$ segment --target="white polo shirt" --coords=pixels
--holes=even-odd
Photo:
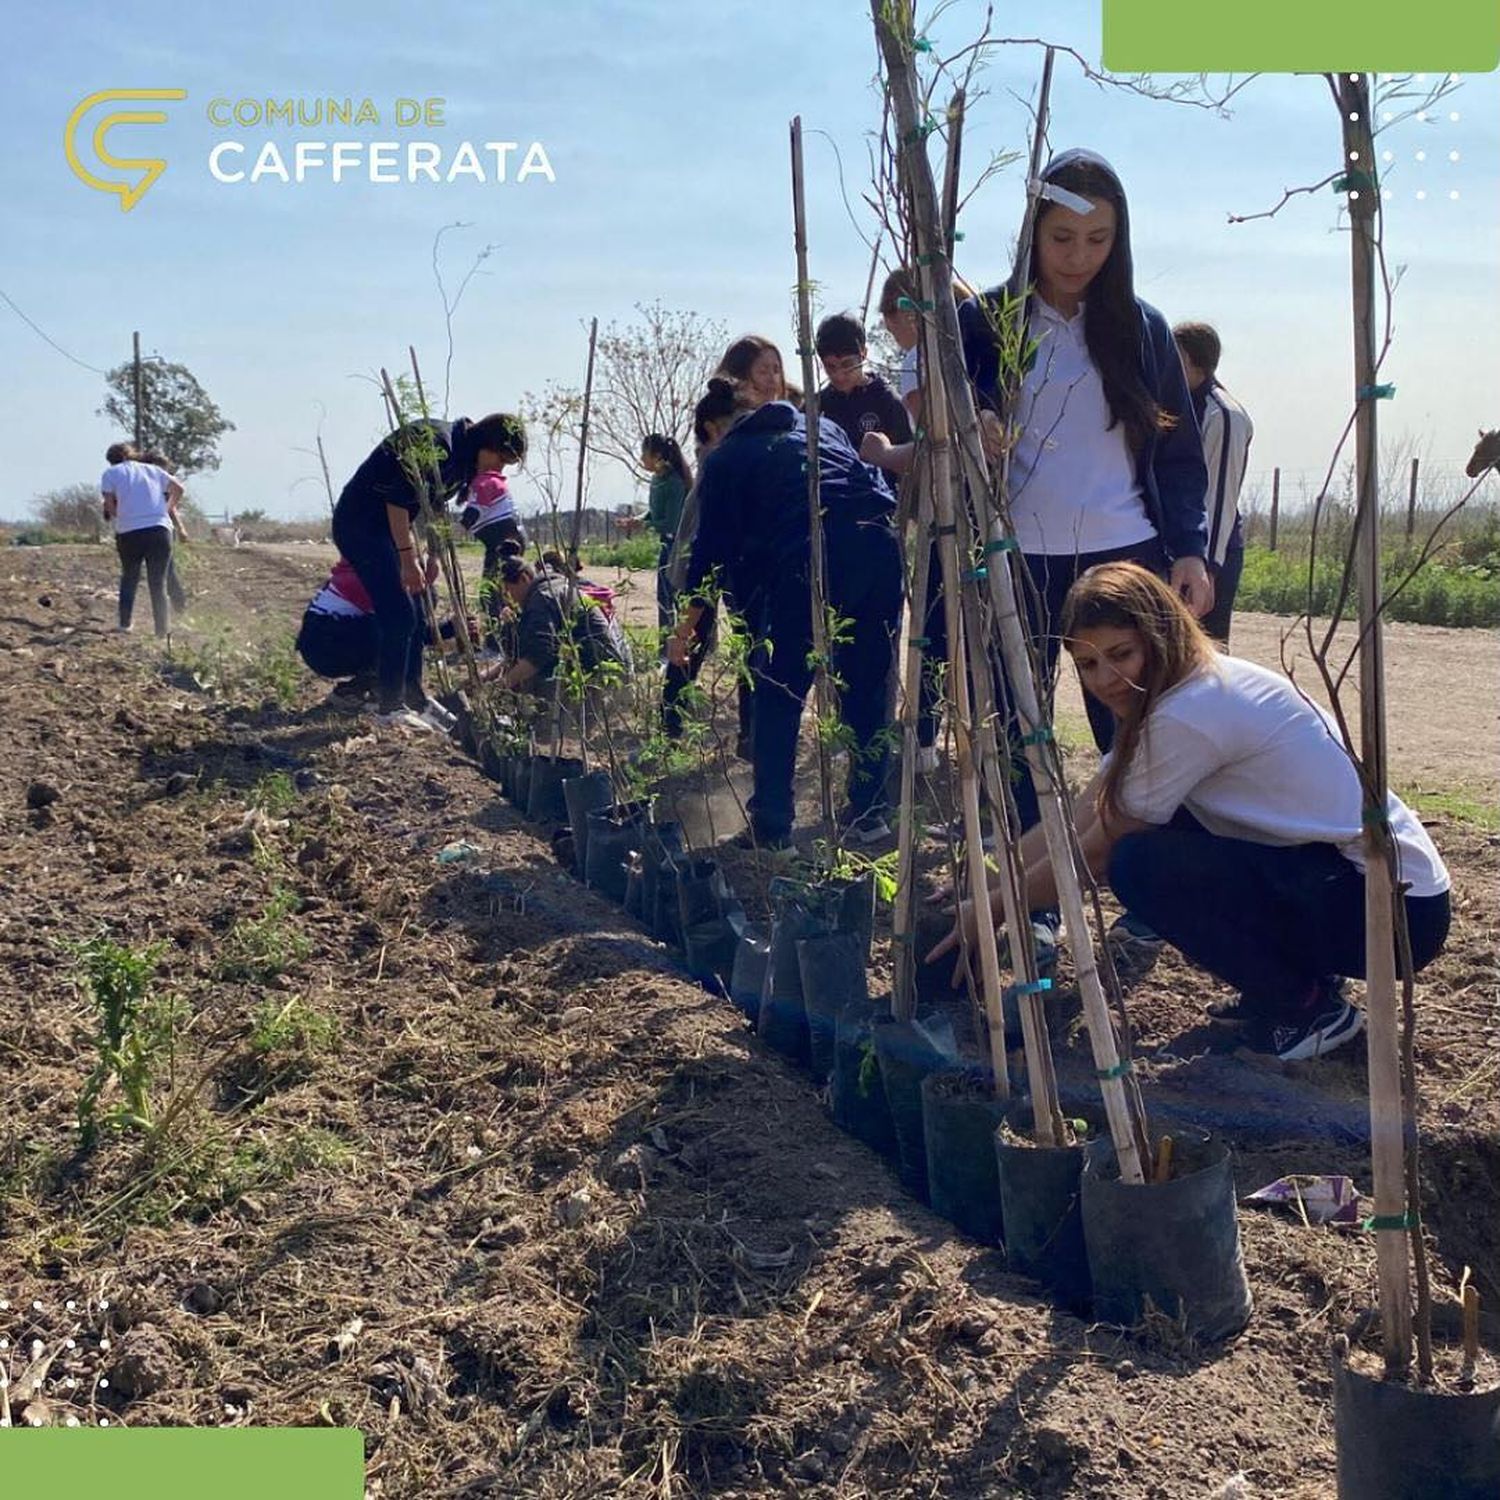
[[[128,459],[104,470],[100,483],[101,493],[114,495],[117,504],[114,526],[117,534],[159,526],[171,529],[167,498],[171,477],[159,467]]]
[[[1039,297],[1033,297],[1028,336],[1037,342],[1036,358],[1023,380],[1015,414],[1021,430],[1010,464],[1010,504],[1015,533],[1023,553],[1069,555],[1113,551],[1150,540],[1157,532],[1146,512],[1123,420],[1112,428],[1101,376],[1086,348],[1083,307],[1069,320]]]
[[[1356,868],[1364,869],[1361,784],[1329,714],[1306,699],[1285,675],[1235,657],[1222,655],[1163,694],[1152,708],[1119,789],[1119,807],[1128,817],[1162,826],[1184,806],[1207,831],[1217,836],[1276,846],[1322,843],[1334,845]],[[1400,877],[1418,897],[1439,894],[1449,888],[1448,871],[1420,819],[1392,792],[1385,809],[1397,847]]]

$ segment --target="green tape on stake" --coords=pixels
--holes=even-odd
[[[1396,388],[1394,384],[1382,384],[1358,387],[1356,394],[1358,400],[1388,400],[1394,398]]]
[[[1101,1081],[1108,1081],[1124,1077],[1132,1071],[1132,1064],[1128,1058],[1120,1062],[1114,1067],[1109,1069],[1095,1070],[1095,1077]]]
[[[1367,806],[1362,809],[1361,820],[1364,826],[1376,828],[1389,828],[1389,817],[1387,811],[1383,808]]]
[[[1416,1229],[1418,1225],[1416,1218],[1410,1212],[1399,1215],[1379,1216],[1372,1216],[1362,1221],[1362,1227],[1367,1230],[1378,1231],[1408,1231]]]
[[[935,525],[933,528],[934,535],[941,536],[956,536],[958,528],[956,522],[943,525]]]
[[[1332,188],[1337,192],[1374,191],[1377,185],[1373,177],[1362,171],[1355,170],[1341,175],[1333,180]]]
[[[930,40],[924,36],[919,35],[913,38],[912,47],[912,51],[920,53],[927,53],[932,51],[932,44]]]
[[[982,581],[988,578],[987,568],[983,564],[973,569],[965,570],[962,574],[963,581]]]
[[[908,647],[929,648],[933,643],[930,638],[923,636],[913,636],[908,638]]]
[[[1053,741],[1055,736],[1051,727],[1043,725],[1030,733],[1021,736],[1020,743],[1024,746],[1036,745]]]
[[[1007,537],[985,543],[983,550],[985,556],[1019,550],[1019,543],[1014,537]]]

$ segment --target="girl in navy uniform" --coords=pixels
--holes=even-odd
[[[512,417],[498,413],[475,422],[462,418],[452,423],[426,419],[403,426],[371,452],[345,486],[334,510],[332,530],[335,544],[354,569],[373,606],[377,638],[378,720],[389,725],[429,728],[421,717],[429,702],[422,686],[420,656],[411,676],[411,641],[419,629],[420,598],[428,583],[417,557],[417,539],[412,525],[422,510],[423,491],[428,504],[439,513],[482,465],[498,469],[513,437]]]
[[[736,385],[716,378],[696,410],[696,420],[719,437],[699,471],[699,520],[686,577],[686,592],[698,595],[715,575],[732,594],[754,634],[770,648],[755,659],[752,742],[754,781],[748,842],[767,849],[787,846],[793,825],[796,748],[804,700],[811,683],[810,528],[805,467],[807,444],[806,418],[789,403],[776,400],[749,410]],[[829,605],[847,624],[833,648],[832,672],[840,681],[840,714],[852,738],[847,805],[841,816],[850,836],[865,842],[885,837],[885,787],[889,762],[887,692],[902,599],[902,561],[893,523],[895,501],[878,472],[861,462],[840,428],[824,419],[819,428],[820,483]],[[704,604],[696,601],[686,609],[668,648],[673,664],[686,666]]]

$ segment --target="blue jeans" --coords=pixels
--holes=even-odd
[[[399,555],[391,534],[373,536],[340,525],[336,514],[333,529],[334,540],[344,558],[353,566],[373,605],[376,634],[376,670],[379,686],[379,709],[384,714],[402,707],[403,703],[418,707],[425,696],[422,684],[422,636],[417,598],[407,593],[402,585]]]
[[[1107,880],[1122,905],[1196,964],[1242,992],[1246,1006],[1268,1020],[1297,1019],[1318,995],[1319,981],[1328,976],[1365,976],[1364,874],[1331,844],[1272,846],[1213,835],[1181,813],[1170,826],[1122,836],[1111,851]],[[1448,894],[1405,898],[1414,971],[1420,971],[1441,951],[1448,931],[1450,906]]]

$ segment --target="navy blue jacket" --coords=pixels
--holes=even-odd
[[[734,425],[702,462],[698,482],[699,522],[686,577],[686,589],[694,593],[714,570],[742,607],[766,592],[781,576],[805,579],[811,544],[805,463],[807,438],[806,417],[787,402],[772,402],[756,410]],[[819,420],[820,496],[831,588],[836,584],[836,571],[858,564],[861,528],[870,527],[890,536],[895,499],[878,471],[861,461],[841,428],[824,417]]]
[[[430,433],[440,461],[437,482],[424,473],[428,502],[437,512],[469,480],[474,456],[466,436],[472,424],[464,417],[451,424],[430,419],[409,424],[389,436],[368,455],[344,487],[335,510],[334,522],[342,528],[372,529],[377,535],[388,535],[387,505],[398,505],[414,516],[420,513],[420,497],[399,457],[399,445],[425,427]]]

